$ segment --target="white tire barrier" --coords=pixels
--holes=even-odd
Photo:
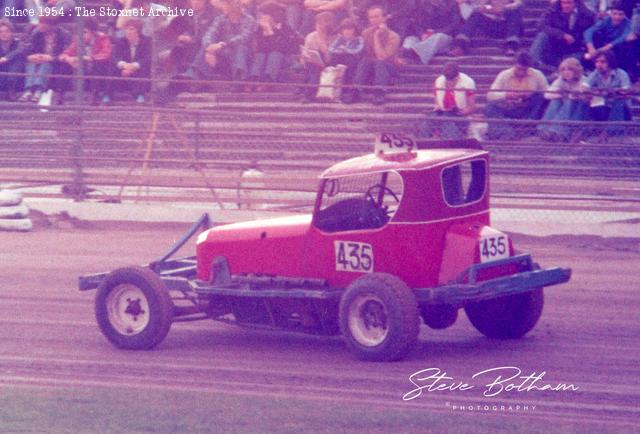
[[[32,230],[33,226],[31,220],[27,218],[23,219],[0,219],[0,231],[12,231],[27,232]]]
[[[16,231],[25,232],[30,231],[33,227],[32,221],[28,218],[27,218],[29,210],[22,202],[22,195],[18,192],[8,190],[0,191],[0,231]]]
[[[0,190],[0,207],[9,206],[13,206],[21,204],[22,200],[22,196],[19,192],[8,190]]]
[[[17,219],[26,218],[28,215],[29,209],[23,204],[12,206],[0,206],[0,219]]]

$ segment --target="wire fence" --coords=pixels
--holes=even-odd
[[[308,211],[312,205],[319,173],[328,166],[341,160],[371,152],[375,137],[381,133],[400,132],[436,139],[474,137],[492,154],[491,192],[494,206],[517,210],[518,215],[526,217],[533,209],[549,211],[568,210],[575,220],[592,211],[626,213],[640,211],[640,123],[552,122],[447,117],[417,113],[390,113],[383,110],[324,110],[322,106],[292,104],[289,109],[273,110],[267,105],[238,110],[214,102],[205,110],[152,107],[112,107],[68,106],[42,108],[7,105],[0,113],[3,140],[0,161],[0,177],[5,187],[27,187],[28,194],[50,196],[68,195],[78,200],[127,201],[183,201],[206,202],[223,209],[256,208],[263,210]],[[566,129],[572,133],[566,141],[550,140],[538,132],[545,127]]]

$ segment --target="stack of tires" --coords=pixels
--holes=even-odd
[[[23,203],[21,193],[9,190],[0,190],[0,231],[30,231],[33,226],[31,221],[28,217],[28,208]]]

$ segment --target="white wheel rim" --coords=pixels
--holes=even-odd
[[[380,298],[372,294],[361,294],[354,299],[349,308],[348,324],[351,335],[359,344],[369,347],[373,347],[383,343],[389,333],[388,322],[388,314],[385,306]]]
[[[131,284],[122,284],[113,288],[109,293],[106,299],[106,304],[109,320],[114,329],[120,334],[129,336],[138,334],[143,331],[149,322],[149,306],[147,298],[139,287]]]

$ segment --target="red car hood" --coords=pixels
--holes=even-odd
[[[287,238],[301,236],[309,231],[312,215],[302,215],[300,216],[294,216],[244,222],[222,225],[208,230],[202,233],[198,239],[198,244],[205,241],[239,241],[264,238]]]

